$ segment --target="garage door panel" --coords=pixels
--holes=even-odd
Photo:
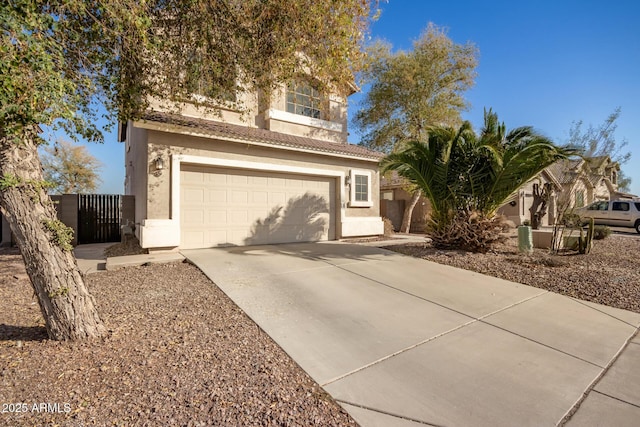
[[[208,201],[213,204],[220,203],[225,203],[227,200],[227,191],[225,190],[210,190],[208,193],[209,197]]]
[[[302,241],[326,240],[335,238],[335,179],[331,178],[231,169],[184,165],[181,171],[181,247],[190,248],[232,245],[279,243]]]
[[[193,211],[195,210],[185,210],[184,214],[184,218],[187,223],[190,223],[196,225],[204,225],[204,212],[201,210]]]
[[[181,233],[183,239],[190,242],[194,247],[197,245],[203,245],[200,247],[206,247],[205,242],[204,236],[204,232],[200,231],[196,231],[186,230],[183,229]]]
[[[286,187],[300,188],[304,185],[303,184],[302,180],[296,179],[286,179],[285,184]]]
[[[264,176],[253,176],[255,177],[251,177],[251,181],[252,185],[259,186],[267,186],[268,184],[268,177]]]
[[[248,177],[243,175],[240,175],[233,174],[229,175],[230,179],[228,181],[229,184],[234,185],[245,185],[245,187],[248,183]]]
[[[252,192],[252,202],[256,204],[265,204],[269,202],[268,193],[267,191],[256,191]]]
[[[285,182],[285,178],[269,177],[268,180],[268,185],[272,187],[277,188],[284,187]]]
[[[209,211],[209,224],[227,224],[228,220],[226,211],[212,210],[213,211]]]
[[[204,190],[202,189],[196,189],[187,187],[186,189],[185,187],[185,192],[184,196],[187,203],[203,203],[204,201]]]

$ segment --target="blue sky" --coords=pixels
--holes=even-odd
[[[531,125],[558,143],[565,143],[572,121],[583,120],[585,124],[600,125],[617,106],[622,108],[616,133],[617,140],[628,139],[632,158],[622,169],[632,178],[631,192],[640,195],[640,39],[640,28],[636,26],[640,10],[640,2],[628,0],[596,1],[541,0],[534,2],[506,1],[486,1],[391,0],[381,4],[382,14],[372,27],[372,36],[386,39],[397,49],[409,50],[429,22],[448,28],[448,36],[458,43],[473,42],[480,50],[477,84],[465,95],[472,107],[462,116],[478,127],[482,124],[483,108],[493,108],[509,128]],[[123,193],[124,169],[123,145],[116,142],[116,136],[113,132],[106,135],[105,145],[87,144],[90,151],[104,163],[100,193]],[[359,96],[355,94],[350,101],[350,111],[355,112]],[[357,142],[356,133],[351,131],[350,142]]]

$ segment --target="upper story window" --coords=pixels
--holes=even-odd
[[[583,207],[584,205],[584,191],[582,190],[578,190],[580,191],[576,191],[575,196],[575,207]]]
[[[288,84],[286,94],[286,111],[290,113],[301,115],[317,119],[324,119],[324,107],[325,101],[319,91],[307,82],[299,80],[297,80]]]

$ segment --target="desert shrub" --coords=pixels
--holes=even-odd
[[[602,240],[606,238],[611,235],[612,231],[611,230],[608,226],[603,225],[599,225],[594,227],[594,234],[593,238],[596,240]]]
[[[448,249],[461,249],[473,252],[487,252],[494,244],[504,242],[507,237],[504,233],[508,231],[509,227],[503,216],[498,215],[489,217],[477,212],[459,212],[450,220],[439,224],[433,217],[427,225],[427,230],[432,240],[432,245],[437,248]]]
[[[565,212],[560,221],[561,225],[563,225],[568,228],[580,228],[584,221],[577,213],[569,212]]]
[[[389,218],[383,217],[384,229],[384,235],[385,237],[389,237],[393,235],[394,233],[394,228],[392,223],[390,219]]]

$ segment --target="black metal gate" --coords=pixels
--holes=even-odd
[[[121,238],[121,195],[94,194],[79,195],[78,206],[78,244],[112,242],[118,242]]]

